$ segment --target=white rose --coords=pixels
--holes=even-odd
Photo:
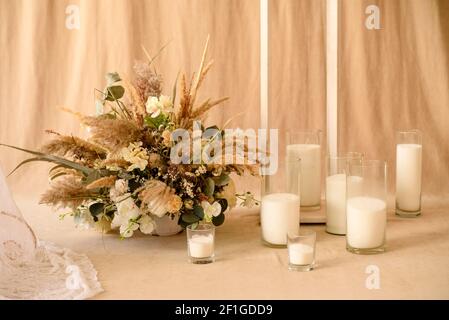
[[[141,215],[141,211],[137,206],[132,198],[131,198],[129,193],[128,193],[118,198],[118,200],[116,204],[117,210],[112,221],[112,227],[120,226],[120,232],[121,236],[127,238],[132,236],[135,230],[139,229],[139,224],[134,221]]]
[[[147,215],[143,215],[138,221],[140,226],[140,231],[145,234],[150,234],[154,231],[156,226],[154,221],[151,217]]]
[[[141,212],[139,208],[135,203],[133,199],[131,198],[129,193],[127,193],[122,196],[118,197],[116,204],[117,210],[112,221],[112,227],[116,227],[120,226],[122,229],[122,226],[127,226],[130,219],[135,219],[141,215]]]
[[[156,97],[153,96],[149,97],[146,103],[146,111],[150,114],[152,118],[155,118],[160,114],[161,110],[159,102],[159,99]]]

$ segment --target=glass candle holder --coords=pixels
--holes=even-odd
[[[300,224],[300,208],[299,183],[300,159],[290,158],[285,163],[280,165],[280,170],[274,175],[264,176],[265,191],[261,201],[261,213],[260,217],[261,221],[262,240],[265,245],[272,247],[285,247],[287,244],[287,232],[298,232]],[[281,168],[287,168],[284,170]]]
[[[348,166],[348,171],[346,179],[347,188],[346,203],[347,228],[346,232],[347,251],[359,254],[371,254],[385,252],[385,235],[387,216],[387,194],[386,181],[387,167],[385,161],[377,160],[363,160],[361,161],[351,161]]]
[[[415,217],[421,215],[421,191],[422,169],[422,133],[418,130],[412,130],[397,132],[396,137],[397,142],[396,149],[396,214],[403,217]]]
[[[301,230],[301,233],[288,233],[288,247],[289,269],[293,271],[309,271],[314,268],[315,260],[315,255],[316,233],[310,230]]]
[[[196,264],[205,264],[214,262],[214,258],[215,256],[214,252],[215,232],[215,226],[211,224],[200,224],[193,228],[192,225],[187,226],[187,238],[188,252],[189,262]]]
[[[287,140],[286,153],[287,159],[292,158],[301,158],[300,188],[301,192],[300,197],[302,210],[320,210],[321,194],[321,133],[320,129],[315,131],[287,131]]]
[[[347,165],[352,161],[361,161],[363,158],[363,154],[358,152],[349,152],[340,155],[327,157],[327,166],[326,189],[325,198],[326,196],[326,232],[338,235],[346,235],[346,175]]]

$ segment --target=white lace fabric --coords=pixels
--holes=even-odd
[[[38,241],[32,230],[23,218],[14,201],[9,191],[2,169],[0,167],[0,299],[50,299],[54,300],[65,299],[87,299],[103,291],[102,287],[97,278],[97,272],[86,255],[77,253],[65,248],[60,248],[50,243]]]

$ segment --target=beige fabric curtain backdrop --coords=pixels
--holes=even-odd
[[[395,130],[417,128],[423,132],[423,194],[427,203],[437,199],[448,202],[449,195],[449,0],[340,0],[339,39],[339,108],[338,121],[340,150],[363,150],[370,159],[387,159],[389,167],[389,190],[394,193],[395,161]],[[380,8],[380,30],[368,30],[365,26],[365,7],[375,4]]]
[[[178,71],[185,72],[189,76],[198,68],[207,35],[211,36],[209,56],[216,61],[201,91],[203,96],[214,97],[231,96],[230,101],[210,113],[209,122],[223,123],[238,112],[245,111],[232,125],[236,126],[258,128],[259,121],[259,0],[253,0],[133,0],[24,0],[20,1],[0,0],[1,45],[0,61],[0,88],[0,142],[36,149],[46,138],[45,129],[78,135],[84,131],[73,116],[58,110],[58,106],[65,106],[85,114],[94,114],[94,88],[103,89],[105,83],[104,74],[109,71],[117,71],[124,76],[132,76],[132,68],[136,59],[145,60],[142,44],[154,56],[164,44],[169,44],[156,61],[158,72],[164,76],[165,94],[170,95]],[[46,186],[45,165],[33,165],[25,168],[9,179],[15,192],[26,192],[41,193]],[[7,172],[27,156],[22,153],[1,148],[0,159]],[[74,4],[80,8],[80,29],[66,29],[67,7]],[[30,190],[30,180],[34,186]],[[258,186],[253,180],[251,185]]]
[[[108,71],[116,71],[129,76],[135,59],[144,59],[141,44],[154,54],[166,43],[171,42],[156,61],[158,71],[164,75],[165,93],[169,94],[178,70],[191,74],[197,68],[206,36],[211,35],[210,57],[214,58],[215,64],[204,87],[203,96],[230,96],[231,100],[213,111],[209,120],[220,124],[242,110],[246,112],[232,123],[234,127],[258,128],[259,122],[259,0],[23,0],[0,0],[0,142],[36,149],[46,138],[45,129],[78,135],[84,132],[74,117],[58,110],[58,106],[65,106],[86,114],[94,113],[94,88],[102,89],[105,83],[104,74]],[[420,128],[424,133],[424,194],[442,199],[449,194],[449,126],[445,123],[449,117],[449,2],[434,0],[340,0],[339,54],[339,150],[364,150],[370,158],[383,158],[389,161],[391,188],[394,175],[394,131],[400,128]],[[270,126],[285,129],[326,129],[325,95],[325,0],[270,0]],[[15,193],[39,194],[46,186],[45,165],[30,165],[8,179]],[[366,17],[365,7],[376,3],[381,9],[381,30],[367,30],[364,25]],[[26,158],[25,154],[1,148],[0,160],[7,172],[20,161]],[[71,30],[66,27],[68,5],[77,5],[80,10],[80,28]],[[252,179],[244,183],[256,189],[259,183]]]

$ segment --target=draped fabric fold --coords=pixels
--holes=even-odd
[[[97,279],[97,273],[89,259],[85,255],[76,253],[68,249],[60,248],[50,243],[39,242],[31,229],[23,218],[11,195],[1,168],[0,169],[0,299],[85,299],[93,296],[103,291]]]
[[[389,191],[394,195],[395,165],[395,131],[407,129],[420,129],[423,133],[423,185],[424,207],[436,204],[449,203],[449,141],[449,126],[447,122],[449,118],[449,2],[444,0],[344,0],[339,2],[340,6],[339,27],[339,91],[338,137],[340,151],[357,150],[364,151],[369,158],[386,159],[388,163]],[[380,29],[366,29],[365,22],[372,13],[365,13],[367,6],[376,5],[379,9]]]

